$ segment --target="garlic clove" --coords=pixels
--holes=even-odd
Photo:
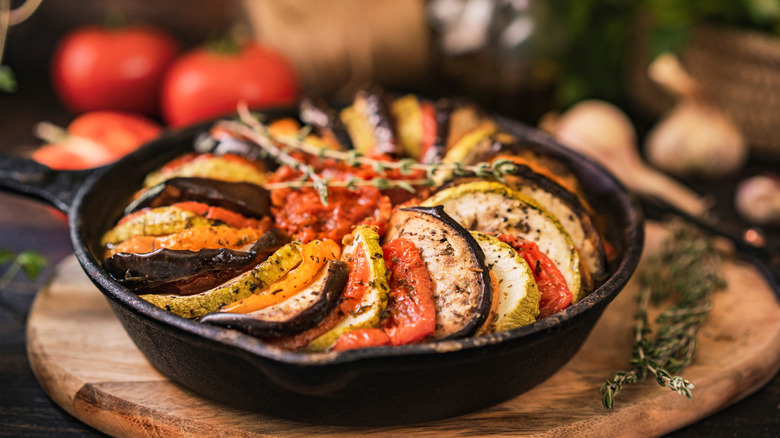
[[[734,202],[735,208],[740,215],[748,222],[759,225],[780,225],[780,176],[776,175],[758,175],[746,179],[739,183],[736,189]]]

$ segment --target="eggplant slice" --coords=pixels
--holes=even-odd
[[[462,184],[441,191],[423,202],[423,206],[440,206],[456,221],[467,229],[492,234],[508,234],[528,240],[536,242],[540,250],[550,257],[563,275],[573,296],[573,302],[578,301],[582,296],[579,254],[570,237],[559,220],[533,199],[500,183],[482,181]]]
[[[418,248],[431,278],[437,314],[434,338],[438,340],[470,336],[485,322],[491,309],[493,291],[489,270],[485,262],[485,255],[471,234],[446,213],[442,207],[412,207],[398,210],[391,217],[385,240],[389,241],[398,238],[404,238],[413,242]]]
[[[373,153],[386,154],[395,158],[402,158],[403,152],[396,135],[390,115],[390,111],[386,103],[384,95],[379,91],[362,90],[357,93],[351,105],[340,112],[340,118],[346,127],[355,148],[360,154],[369,154]]]
[[[270,192],[262,187],[252,183],[223,181],[209,178],[191,177],[175,177],[145,190],[125,208],[124,214],[126,215],[145,208],[153,208],[166,206],[179,202],[191,201],[200,202],[213,206],[225,208],[248,217],[260,218],[271,216],[270,203]]]
[[[281,303],[247,314],[221,313],[211,313],[200,318],[201,322],[242,331],[253,336],[264,338],[273,338],[293,335],[301,332],[319,323],[337,304],[347,282],[349,271],[347,263],[339,260],[330,260],[307,287]]]
[[[274,252],[292,240],[280,229],[271,229],[262,235],[247,252],[224,248],[214,249],[203,249],[196,251],[167,249],[163,248],[144,254],[118,253],[105,260],[104,267],[119,283],[137,292],[154,293],[167,293],[177,295],[189,295],[206,290],[240,274],[255,265],[265,260]]]
[[[300,109],[300,117],[303,122],[315,128],[316,132],[323,136],[330,135],[334,137],[344,150],[349,150],[354,148],[353,144],[348,131],[335,109],[323,103],[318,103],[309,98],[301,100]]]
[[[139,296],[154,305],[186,318],[195,318],[218,310],[225,305],[244,298],[282,278],[285,274],[297,266],[301,261],[301,245],[297,242],[290,242],[272,254],[268,259],[246,272],[212,289],[194,295],[180,296],[147,294]]]

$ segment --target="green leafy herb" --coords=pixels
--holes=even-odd
[[[17,89],[17,84],[15,76],[13,72],[9,66],[4,65],[0,65],[0,91],[8,93],[14,93]]]
[[[694,358],[697,347],[697,334],[712,307],[712,294],[725,287],[725,282],[719,275],[720,257],[710,237],[691,225],[680,221],[670,222],[671,233],[660,252],[648,258],[643,269],[639,274],[640,287],[637,312],[635,316],[633,356],[630,362],[633,368],[627,371],[619,371],[601,386],[603,407],[613,410],[615,397],[624,385],[643,381],[650,375],[661,385],[691,399],[694,385],[681,377],[672,375],[683,370]],[[671,300],[672,304],[656,318],[657,328],[654,336],[648,323],[648,309],[651,304],[658,306]]]
[[[289,166],[303,173],[299,180],[265,184],[264,187],[269,190],[286,188],[297,189],[311,186],[316,189],[323,205],[327,205],[328,187],[344,187],[352,191],[361,186],[371,186],[381,190],[399,188],[414,193],[414,186],[424,186],[435,187],[452,176],[467,177],[472,176],[494,178],[501,181],[505,175],[516,173],[519,167],[509,160],[503,159],[496,160],[494,164],[481,162],[471,166],[465,166],[460,163],[445,163],[423,164],[410,159],[402,159],[398,161],[385,161],[363,156],[354,151],[342,151],[325,148],[306,143],[303,135],[273,135],[265,124],[252,114],[245,105],[239,105],[237,109],[241,121],[222,121],[220,126],[240,137],[253,142],[263,149],[269,157],[274,158],[279,164]],[[316,173],[315,169],[289,153],[290,150],[314,157],[338,160],[352,166],[368,165],[381,176],[366,180],[351,178],[346,181],[325,180]],[[390,179],[385,176],[388,170],[398,170],[401,175],[409,175],[414,171],[425,171],[425,178]],[[310,127],[304,127],[305,132],[309,132]]]
[[[40,273],[41,269],[48,264],[47,259],[42,255],[36,252],[28,251],[17,254],[6,250],[0,250],[0,266],[9,265],[0,278],[0,291],[8,286],[20,271],[23,271],[28,278],[35,279]]]

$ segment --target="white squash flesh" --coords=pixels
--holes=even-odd
[[[565,230],[560,221],[533,199],[500,183],[494,182],[472,182],[458,185],[444,190],[424,201],[423,206],[442,205],[446,213],[468,230],[494,234],[508,234],[535,242],[541,251],[549,257],[562,273],[573,296],[572,302],[578,301],[582,296],[579,255],[570,236]]]
[[[512,247],[493,236],[478,232],[472,231],[472,234],[484,252],[486,263],[496,279],[498,287],[493,296],[498,301],[495,305],[495,315],[492,320],[488,322],[487,332],[502,331],[534,323],[539,314],[539,304],[541,296],[529,265]]]

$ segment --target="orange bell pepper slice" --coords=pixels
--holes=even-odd
[[[321,269],[323,269],[328,260],[338,260],[342,250],[337,243],[329,239],[313,241],[304,245],[301,250],[302,260],[301,264],[278,281],[250,296],[227,305],[222,308],[219,312],[242,313],[250,313],[279,303],[291,297],[307,286]]]

